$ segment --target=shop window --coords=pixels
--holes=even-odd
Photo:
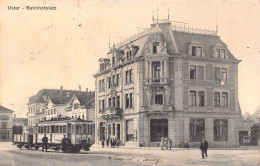
[[[134,131],[135,133],[134,128],[134,120],[127,120],[126,123],[126,141],[134,141]]]
[[[227,143],[228,139],[228,120],[226,119],[215,119],[214,122],[214,141],[226,141]]]
[[[160,142],[162,137],[168,138],[166,137],[168,137],[168,119],[151,119],[150,122],[150,141],[153,142]]]
[[[205,138],[205,123],[204,119],[190,119],[190,141],[193,142],[199,142],[203,139],[201,138]]]

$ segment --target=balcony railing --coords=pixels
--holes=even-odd
[[[163,78],[152,78],[146,79],[146,83],[151,84],[165,84],[169,83],[169,79],[165,77],[161,77]]]
[[[164,105],[154,104],[150,106],[146,106],[142,107],[144,108],[144,111],[157,112],[172,111],[174,111],[174,107],[171,105]]]

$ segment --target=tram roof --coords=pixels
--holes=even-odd
[[[56,119],[54,120],[50,120],[40,121],[39,124],[51,124],[60,123],[75,122],[92,122],[94,121],[89,121],[81,119]]]

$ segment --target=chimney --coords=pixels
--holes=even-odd
[[[81,91],[81,85],[79,85],[79,91]]]
[[[60,90],[60,96],[62,96],[63,85],[62,87],[61,85]]]
[[[86,88],[86,92],[88,92],[88,88]]]
[[[67,97],[70,97],[70,95],[68,91],[67,93]]]

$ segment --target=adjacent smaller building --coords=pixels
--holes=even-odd
[[[15,112],[5,107],[1,106],[0,107],[0,141],[11,141],[12,139],[12,134],[13,118],[13,112]]]

